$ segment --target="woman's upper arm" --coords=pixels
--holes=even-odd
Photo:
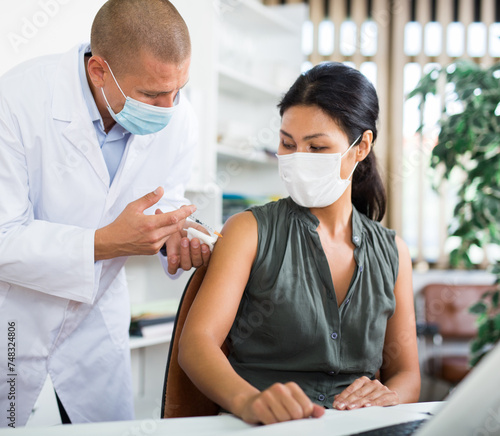
[[[226,223],[222,231],[223,238],[219,238],[214,248],[205,277],[191,308],[183,330],[182,336],[185,340],[192,335],[209,337],[221,345],[224,341],[233,323],[257,253],[258,237],[257,222],[252,212],[242,212],[231,217]]]
[[[394,289],[396,304],[395,311],[392,317],[388,321],[384,346],[384,361],[382,373],[384,379],[388,379],[396,373],[402,371],[419,371],[414,304],[414,298],[412,282],[412,263],[408,248],[402,239],[396,236],[396,240],[399,256],[399,265],[398,274]]]

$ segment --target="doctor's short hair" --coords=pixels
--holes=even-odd
[[[336,62],[324,62],[314,67],[301,75],[283,97],[278,106],[281,117],[286,110],[294,106],[317,106],[334,121],[346,135],[351,144],[367,130],[372,130],[374,143],[377,137],[377,124],[379,113],[379,105],[376,90],[370,81],[359,71],[344,64]],[[386,193],[378,169],[373,149],[363,161],[359,162],[352,179],[352,202],[358,211],[376,221],[381,221],[385,213],[386,207]]]
[[[103,57],[112,67],[116,75],[132,72],[140,51],[152,54],[158,61],[180,65],[191,56],[191,44],[187,25],[175,7],[167,0],[108,0],[97,13],[94,19],[91,31],[91,46],[92,54]]]

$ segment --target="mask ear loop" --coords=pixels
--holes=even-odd
[[[356,139],[350,146],[341,156],[342,159],[346,153],[347,155],[347,153],[358,141],[362,136],[362,134],[360,134]]]
[[[356,139],[350,146],[341,156],[341,158],[357,143],[360,138],[361,138],[362,134],[360,134]],[[345,180],[350,180],[359,162],[356,162],[353,169],[350,174]]]
[[[105,100],[108,110],[111,110],[112,112],[112,109],[108,101],[104,92],[103,88],[101,88],[101,91]],[[113,112],[114,114],[114,111]]]
[[[356,164],[355,164],[353,169],[350,174],[347,178],[346,180],[349,180],[352,176],[356,168],[359,163],[360,162],[356,162]]]
[[[112,76],[118,88],[124,97],[126,100],[127,98],[127,96],[125,95],[117,81],[111,68],[106,60],[103,61],[107,64],[107,65]]]

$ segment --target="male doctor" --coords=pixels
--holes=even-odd
[[[25,425],[48,373],[51,377],[58,399],[73,423],[133,419],[133,400],[128,342],[129,300],[123,267],[128,255],[153,255],[163,249],[160,259],[170,274],[209,262],[210,250],[196,239],[190,242],[179,233],[184,219],[194,211],[194,205],[175,210],[164,201],[180,206],[185,203],[184,188],[189,179],[197,129],[193,111],[182,90],[188,80],[191,50],[188,29],[175,8],[166,0],[109,0],[96,15],[92,28],[91,41],[64,54],[38,58],[16,67],[0,79],[0,352],[2,373],[0,377],[0,427]]]

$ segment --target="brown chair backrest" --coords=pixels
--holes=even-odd
[[[204,278],[207,268],[204,266],[199,268],[193,273],[184,290],[177,314],[172,335],[166,367],[162,404],[163,418],[202,416],[218,415],[220,407],[199,391],[182,369],[178,362],[178,346],[183,327],[191,305],[194,300]],[[229,353],[225,342],[222,348],[226,355]]]
[[[423,292],[425,300],[425,314],[427,323],[437,325],[443,338],[471,339],[477,335],[477,327],[475,323],[476,317],[468,312],[469,307],[478,302],[483,294],[488,291],[495,288],[491,285],[459,285],[437,284],[431,284],[424,287]]]

